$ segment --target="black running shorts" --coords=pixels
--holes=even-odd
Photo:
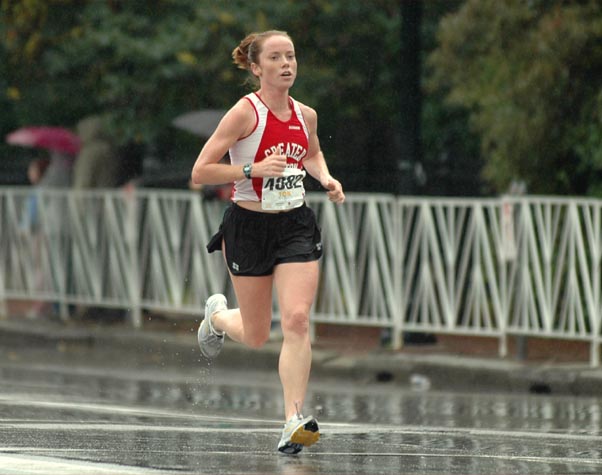
[[[232,203],[226,210],[218,232],[214,235],[208,244],[207,249],[210,253],[222,249],[222,240],[225,244],[226,260],[229,270],[233,275],[248,276],[263,276],[272,274],[275,266],[283,263],[316,261],[322,256],[321,234],[314,211],[305,205],[287,212],[275,213],[265,213],[248,210]]]

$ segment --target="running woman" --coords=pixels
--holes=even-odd
[[[317,137],[317,114],[313,109],[293,99],[289,93],[298,72],[293,41],[286,32],[273,30],[247,35],[232,52],[234,63],[251,74],[257,90],[240,99],[226,114],[201,151],[192,169],[191,178],[194,184],[214,185],[234,182],[232,202],[224,214],[222,225],[207,246],[209,252],[222,250],[239,307],[228,310],[225,295],[214,294],[206,300],[204,319],[197,331],[201,351],[206,358],[215,358],[223,347],[225,335],[251,348],[259,348],[269,340],[272,316],[272,293],[275,285],[280,311],[283,341],[279,359],[279,374],[283,390],[286,423],[277,450],[287,454],[295,454],[319,440],[319,424],[313,416],[303,417],[302,411],[308,383],[312,357],[309,330],[309,315],[316,293],[319,275],[318,261],[322,254],[321,236],[314,212],[305,205],[303,179],[307,172],[321,183],[333,203],[344,203],[345,197],[341,184],[330,175]],[[219,161],[229,151],[230,165]]]

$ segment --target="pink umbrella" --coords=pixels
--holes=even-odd
[[[47,149],[71,155],[75,155],[79,152],[80,146],[80,141],[78,136],[64,127],[38,126],[33,126],[20,128],[10,133],[5,137],[8,144]]]

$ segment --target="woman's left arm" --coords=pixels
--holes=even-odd
[[[309,134],[309,143],[308,154],[303,160],[304,167],[310,175],[320,182],[321,186],[325,188],[330,201],[340,204],[344,202],[345,197],[341,183],[331,176],[323,154],[321,150],[317,133],[317,115],[316,111],[309,107],[301,105],[303,115],[307,125]]]

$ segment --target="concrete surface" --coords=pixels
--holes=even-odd
[[[574,358],[558,356],[571,352],[553,345],[547,357],[540,351],[537,357],[519,360],[514,357],[500,358],[485,346],[496,347],[482,338],[458,338],[438,336],[435,344],[407,345],[400,351],[382,349],[374,340],[374,331],[359,328],[346,329],[338,339],[329,331],[319,331],[313,347],[312,375],[341,377],[360,383],[377,382],[383,384],[421,387],[438,390],[520,392],[566,395],[598,396],[602,394],[602,368],[592,368],[583,356],[583,347],[576,352],[581,355]],[[196,341],[197,322],[160,320],[148,323],[138,330],[123,322],[104,324],[90,320],[62,322],[56,319],[29,319],[21,317],[0,319],[0,345],[50,346],[81,345],[128,351],[156,353],[173,365],[208,365],[199,352]],[[229,340],[217,360],[209,364],[216,366],[256,369],[270,367],[276,368],[280,345],[276,334],[261,350],[251,350]],[[372,338],[362,340],[361,336],[372,334]]]

